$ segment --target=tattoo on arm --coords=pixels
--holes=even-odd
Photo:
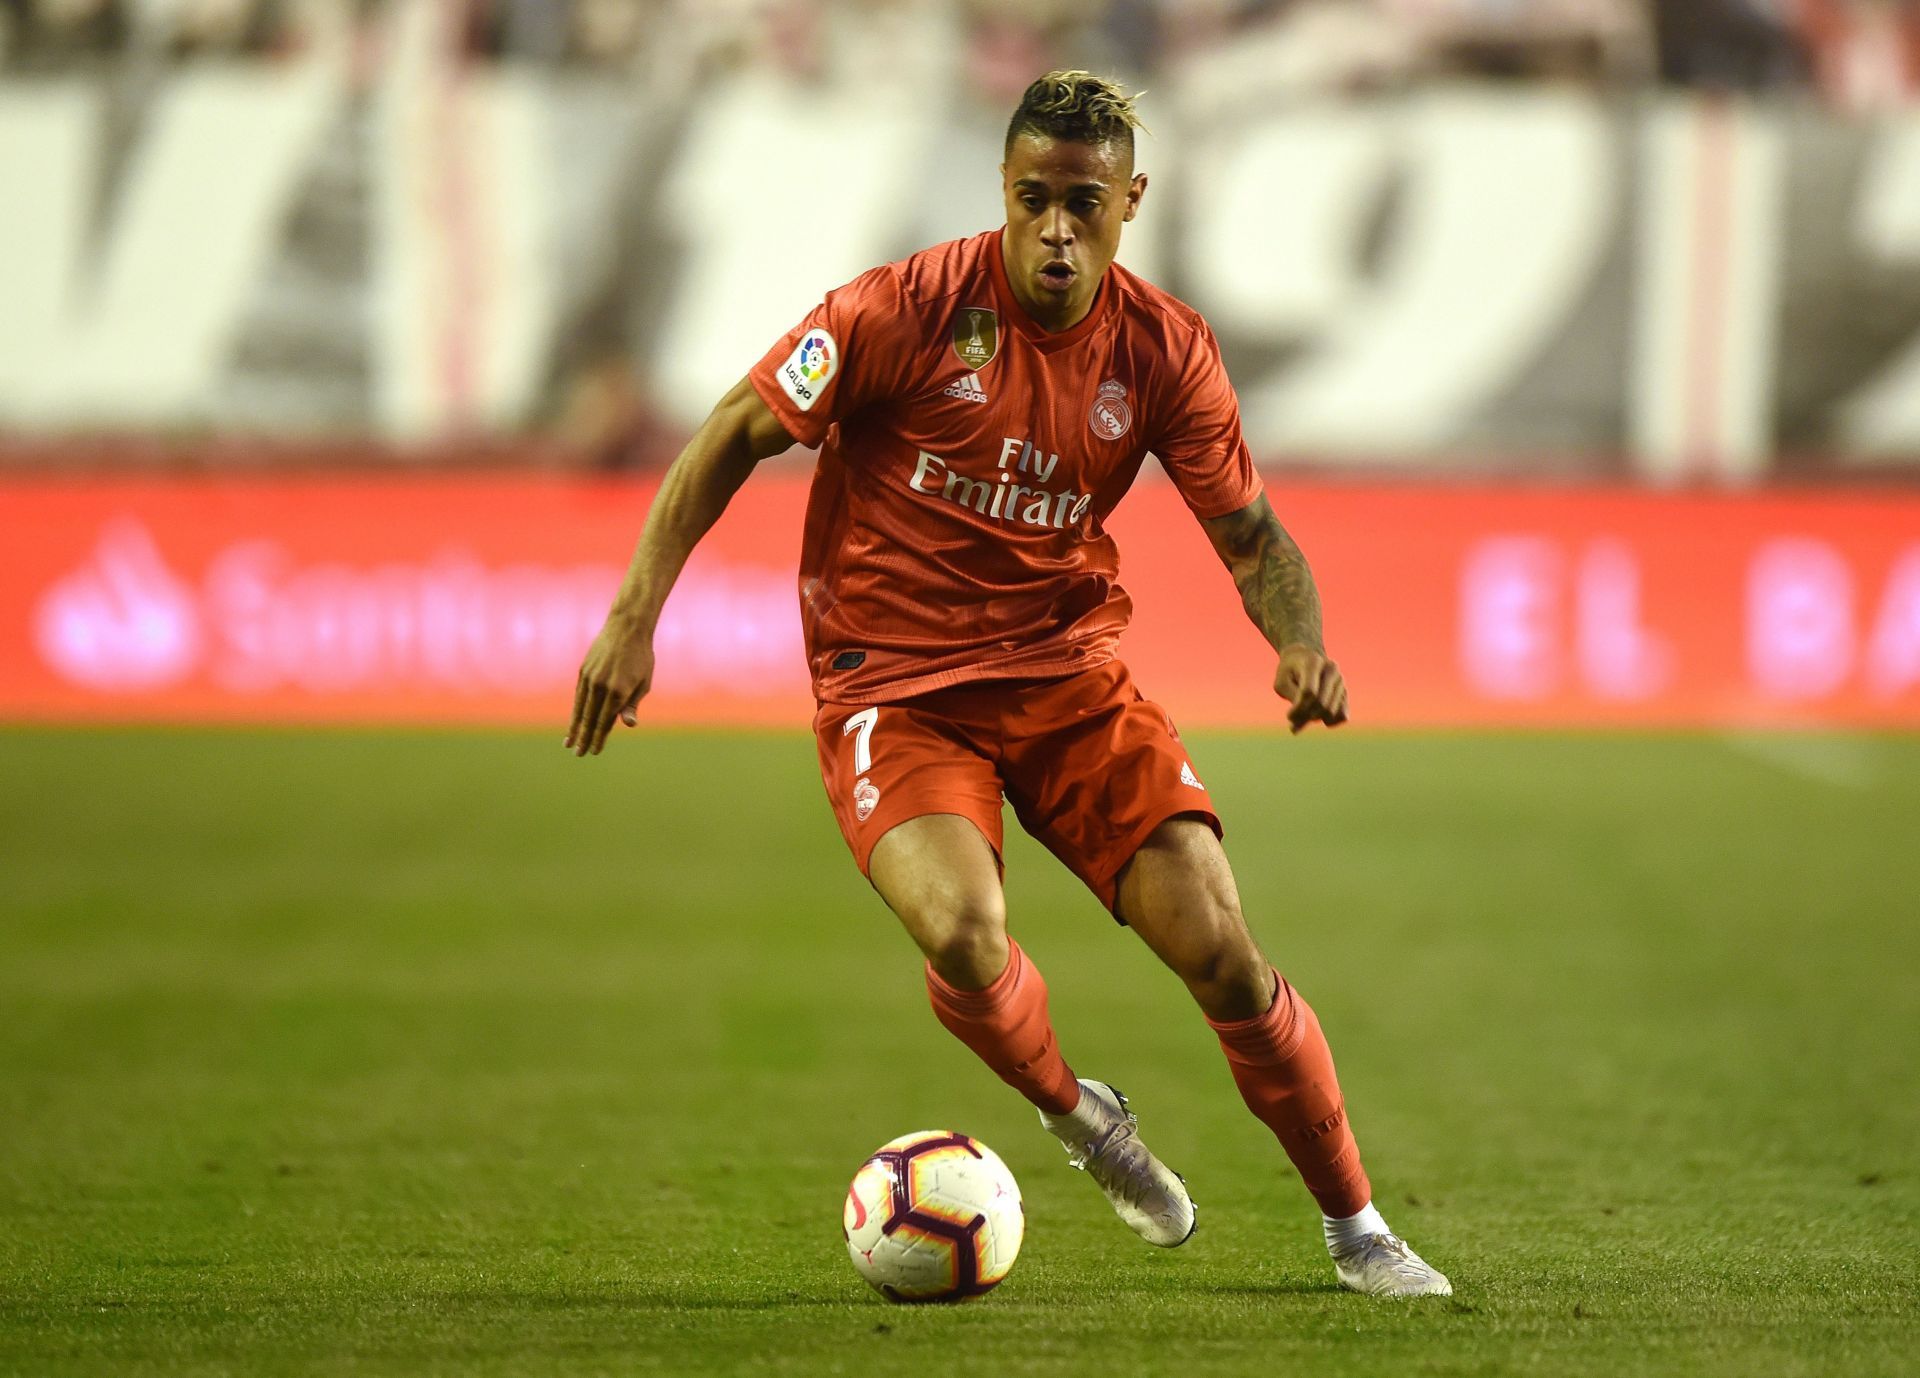
[[[1276,650],[1299,643],[1318,651],[1323,651],[1320,603],[1313,577],[1303,553],[1279,521],[1264,494],[1245,509],[1203,523],[1215,548],[1235,580],[1248,615]]]

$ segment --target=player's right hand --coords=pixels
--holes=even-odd
[[[579,757],[600,753],[617,720],[633,727],[637,721],[636,705],[649,690],[655,663],[650,630],[638,626],[617,613],[611,614],[589,650],[577,679],[572,718],[563,744]]]

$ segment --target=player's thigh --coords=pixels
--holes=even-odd
[[[941,712],[937,702],[862,707],[822,704],[815,723],[822,775],[838,824],[859,868],[925,949],[959,929],[1001,926],[1000,867],[1002,793],[999,772],[967,724]]]
[[[1250,1017],[1264,1008],[1272,987],[1271,967],[1246,926],[1232,871],[1218,837],[1205,820],[1178,815],[1159,824],[1122,867],[1117,879],[1116,916],[1133,928],[1156,955],[1189,985],[1214,1017]]]
[[[941,713],[937,707],[911,701],[903,704],[858,706],[822,703],[814,722],[821,777],[841,832],[862,873],[870,875],[870,861],[877,843],[900,824],[928,814],[954,814],[973,822],[996,857],[1000,851],[1002,786],[998,770],[968,724]]]
[[[869,863],[869,880],[927,956],[964,962],[969,956],[988,960],[996,952],[1004,956],[1005,910],[998,857],[973,820],[954,814],[935,813],[914,817],[891,828],[875,845]]]
[[[1115,661],[1024,696],[1018,734],[1001,767],[1022,825],[1070,868],[1125,923],[1117,907],[1117,876],[1137,852],[1168,819],[1189,815],[1218,835],[1220,821],[1168,714],[1137,691],[1124,667]]]

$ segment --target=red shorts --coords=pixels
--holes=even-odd
[[[1157,825],[1176,815],[1200,815],[1219,835],[1221,824],[1167,713],[1140,694],[1123,664],[1114,660],[1068,677],[1045,680],[991,680],[957,686],[891,704],[864,707],[822,702],[814,723],[823,777],[839,825],[864,875],[877,840],[899,823],[928,814],[956,814],[974,822],[999,856],[1003,852],[1002,795],[1011,803],[1020,822],[1113,910],[1117,875]]]

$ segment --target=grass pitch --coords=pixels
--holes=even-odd
[[[1457,1284],[1453,1300],[1389,1306],[1334,1291],[1310,1204],[1267,1134],[1241,1109],[1216,1046],[1174,980],[1032,843],[1013,841],[1008,889],[1018,933],[1050,980],[1062,1043],[1077,1068],[1128,1089],[1160,1154],[1187,1173],[1203,1210],[1195,1242],[1166,1254],[1136,1243],[1009,1093],[934,1024],[909,945],[851,867],[827,811],[804,736],[624,735],[596,762],[568,758],[550,736],[10,732],[0,753],[0,1373],[1250,1374],[1863,1374],[1909,1372],[1920,1337],[1920,986],[1920,741],[1589,737],[1198,738],[1194,757],[1228,818],[1228,843],[1257,932],[1326,1022],[1383,1209]],[[986,1301],[951,1310],[889,1308],[855,1278],[838,1239],[839,1196],[863,1154],[898,1132],[952,1126],[991,1142],[1024,1183],[1030,1233],[1012,1279]]]

